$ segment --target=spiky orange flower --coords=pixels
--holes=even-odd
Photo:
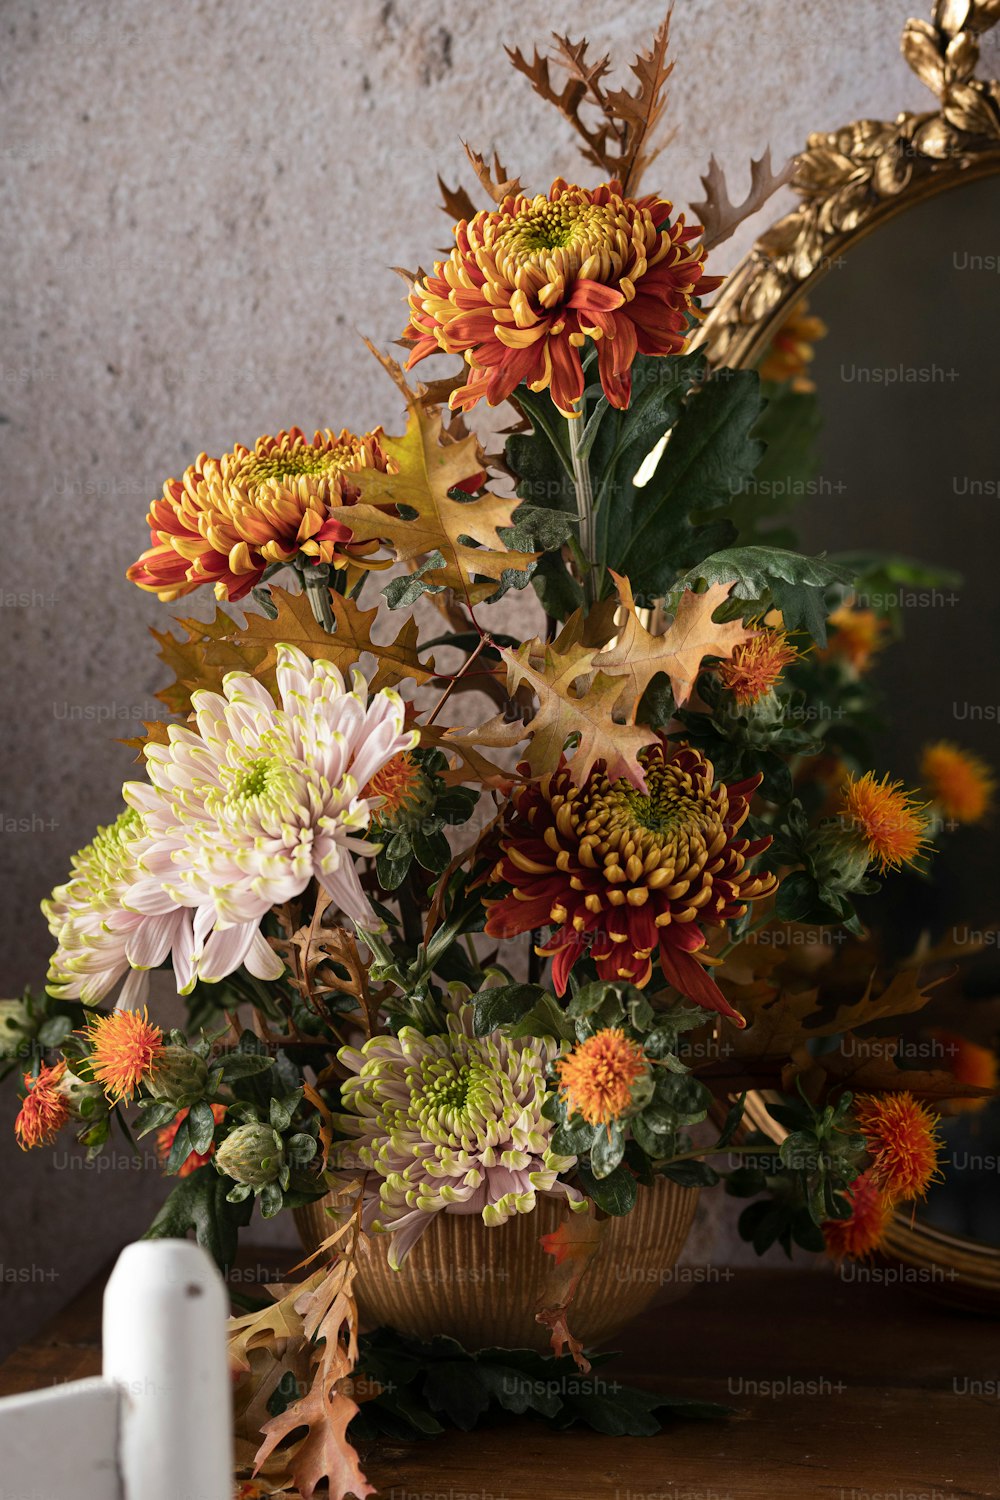
[[[299,428],[259,438],[252,452],[240,444],[217,460],[202,453],[181,478],[166,481],[162,497],[152,503],[148,516],[152,546],[127,570],[129,579],[167,602],[189,593],[204,584],[213,584],[218,598],[238,601],[259,582],[268,564],[290,562],[300,555],[338,568],[363,560],[378,547],[375,542],[352,547],[350,528],[330,517],[330,507],[354,504],[359,494],[349,475],[367,467],[388,473],[391,465],[380,443],[380,430],[358,437],[347,431],[318,430],[310,442]]]
[[[814,345],[828,333],[827,325],[819,317],[809,314],[808,303],[804,298],[780,327],[758,367],[761,380],[779,383],[790,382],[793,390],[800,393],[808,393],[817,389],[807,373],[815,354]]]
[[[928,825],[922,809],[927,805],[914,802],[911,794],[904,791],[902,781],[890,782],[887,774],[879,783],[872,771],[858,779],[850,774],[841,790],[836,815],[851,837],[861,842],[867,850],[870,862],[876,865],[882,873],[915,862],[928,844],[926,834]]]
[[[862,1259],[871,1255],[881,1247],[892,1215],[892,1208],[872,1176],[872,1171],[868,1171],[857,1177],[844,1194],[851,1206],[851,1215],[847,1219],[826,1221],[822,1227],[827,1253],[834,1259]]]
[[[926,746],[921,757],[921,774],[932,801],[945,817],[961,823],[975,823],[981,821],[992,805],[996,782],[989,766],[981,758],[951,742],[939,741]]]
[[[935,1129],[940,1119],[910,1093],[902,1092],[879,1095],[860,1094],[855,1098],[853,1112],[872,1161],[870,1172],[872,1179],[890,1204],[925,1197],[931,1182],[941,1175],[938,1163],[943,1144]]]
[[[584,386],[580,351],[588,338],[597,342],[599,377],[610,404],[627,408],[631,392],[631,368],[637,353],[658,356],[680,353],[686,346],[695,298],[717,288],[720,279],[703,275],[704,248],[689,243],[701,234],[700,226],[685,226],[683,215],[671,224],[672,203],[652,195],[636,200],[623,196],[621,184],[615,180],[591,189],[570,185],[559,178],[548,195],[509,195],[495,211],[482,211],[454,228],[456,244],[448,259],[414,284],[409,300],[412,319],[403,336],[414,345],[408,366],[435,352],[462,353],[471,371],[468,381],[450,397],[451,407],[466,410],[485,398],[490,405],[502,404],[522,381],[533,391],[550,390],[553,402],[565,415],[575,415]]]
[[[367,799],[382,798],[382,804],[371,812],[375,822],[390,822],[402,812],[411,808],[420,798],[424,789],[423,779],[419,764],[410,752],[400,752],[376,772],[363,790],[362,796]]]
[[[783,630],[767,630],[756,631],[744,642],[736,646],[729,660],[719,664],[719,677],[740,706],[749,706],[757,702],[772,690],[781,677],[785,668],[798,659],[800,653],[791,644]]]
[[[149,1021],[145,1007],[141,1012],[121,1010],[92,1018],[83,1033],[91,1045],[89,1062],[94,1077],[104,1088],[105,1092],[112,1101],[129,1103],[141,1080],[152,1072],[163,1048],[162,1031]]]
[[[931,1031],[931,1036],[941,1046],[947,1068],[960,1083],[996,1090],[1000,1081],[1000,1063],[994,1050],[975,1043],[960,1034],[938,1028]],[[985,1096],[956,1098],[948,1101],[951,1113],[979,1111],[992,1100]]]
[[[70,1112],[68,1103],[60,1087],[66,1071],[66,1060],[60,1059],[54,1066],[42,1065],[37,1076],[26,1073],[23,1078],[27,1092],[15,1122],[15,1133],[20,1149],[25,1150],[38,1146],[50,1144],[69,1118]]]
[[[641,754],[648,790],[640,793],[627,779],[610,782],[599,765],[579,788],[565,763],[541,780],[516,785],[499,839],[502,854],[491,876],[510,893],[488,901],[487,933],[501,939],[547,925],[555,929],[548,943],[535,951],[553,958],[552,975],[557,994],[564,994],[573,963],[588,949],[602,980],[625,980],[642,988],[650,981],[655,950],[666,980],[697,1003],[744,1024],[706,971],[706,931],[746,912],[746,903],[775,890],[775,876],[753,874],[748,863],[770,845],[770,839],[749,840],[738,836],[760,776],[729,786],[715,784],[714,768],[700,752],[686,746],[670,754],[659,741]]]
[[[627,1037],[621,1028],[604,1028],[588,1038],[555,1064],[569,1115],[579,1114],[590,1125],[607,1125],[620,1118],[630,1105],[633,1083],[647,1071],[647,1063],[640,1045]]]
[[[171,1123],[157,1131],[157,1152],[162,1162],[167,1161],[179,1128],[190,1111],[186,1108],[182,1108]],[[213,1141],[206,1153],[191,1151],[176,1174],[180,1179],[188,1176],[211,1160],[216,1148]],[[226,1116],[226,1106],[213,1102],[211,1109],[216,1124],[220,1124]]]
[[[829,616],[828,624],[834,628],[826,646],[816,653],[822,660],[843,660],[859,675],[867,670],[875,653],[887,643],[888,623],[873,610],[842,605]]]

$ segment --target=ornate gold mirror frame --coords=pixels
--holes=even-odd
[[[937,0],[931,22],[911,19],[904,26],[901,47],[908,64],[937,97],[938,107],[925,113],[902,112],[893,121],[859,120],[834,131],[812,133],[788,180],[802,202],[763,233],[726,281],[697,338],[713,365],[737,368],[755,365],[796,303],[853,246],[891,218],[930,197],[961,184],[1000,172],[1000,82],[976,79],[980,37],[1000,21],[1000,0]],[[1000,1249],[958,1237],[911,1219],[909,1210],[896,1210],[885,1245],[888,1258],[912,1270],[906,1279],[952,1304],[1000,1312]],[[748,1099],[748,1121],[778,1140],[785,1132],[768,1116],[766,1094]]]

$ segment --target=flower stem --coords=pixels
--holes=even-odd
[[[594,521],[593,494],[588,460],[582,450],[585,424],[582,412],[579,416],[567,418],[570,457],[577,500],[577,509],[579,524],[579,543],[582,560],[580,567],[585,601],[588,607],[596,603],[598,578],[594,553]]]
[[[335,633],[336,624],[330,602],[330,593],[328,579],[323,573],[306,568],[302,574],[305,591],[315,618],[325,631],[331,634]]]

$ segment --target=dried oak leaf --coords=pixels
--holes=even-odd
[[[712,615],[728,597],[733,585],[715,584],[702,594],[687,590],[681,596],[675,615],[663,634],[656,637],[645,628],[637,613],[629,580],[612,571],[624,614],[615,642],[595,657],[594,667],[614,673],[625,680],[616,708],[632,724],[642,696],[658,672],[668,675],[677,707],[686,706],[705,657],[730,658],[735,647],[753,634],[738,620],[718,624]]]
[[[476,174],[479,183],[497,206],[502,204],[507,197],[515,195],[521,191],[521,183],[519,178],[510,176],[501,162],[498,153],[494,153],[492,165],[479,153],[463,141],[465,153]],[[439,178],[439,182],[443,191],[447,191]],[[471,217],[472,215],[463,213],[460,217]],[[473,206],[472,214],[476,213]]]
[[[708,170],[700,179],[706,196],[703,202],[691,203],[691,213],[696,214],[703,227],[703,243],[706,250],[710,250],[731,237],[740,223],[758,211],[779,188],[791,180],[795,169],[794,159],[790,159],[777,174],[773,173],[769,146],[758,160],[751,158],[751,184],[747,197],[737,206],[729,199],[725,173],[713,155],[710,159]]]
[[[474,435],[454,438],[444,431],[441,410],[427,407],[421,395],[410,390],[396,362],[384,356],[381,361],[405,394],[409,411],[405,435],[383,438],[383,447],[398,469],[390,475],[369,468],[351,476],[361,495],[357,505],[331,508],[331,517],[350,527],[356,541],[380,541],[393,552],[396,561],[428,560],[420,575],[431,587],[450,587],[472,603],[493,595],[507,573],[529,571],[539,554],[505,550],[498,532],[513,524],[513,512],[520,500],[487,494],[478,499],[456,500],[450,493],[483,474],[483,458]],[[406,507],[405,516],[395,512],[394,507]]]
[[[600,1246],[606,1220],[599,1221],[590,1208],[585,1212],[570,1212],[556,1230],[540,1238],[539,1243],[546,1254],[552,1257],[554,1263],[547,1269],[544,1283],[535,1314],[536,1320],[549,1328],[553,1353],[558,1357],[568,1349],[579,1369],[585,1374],[592,1368],[583,1353],[583,1345],[571,1333],[568,1326],[567,1314],[581,1281]]]

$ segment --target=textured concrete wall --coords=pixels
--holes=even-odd
[[[156,711],[152,696],[162,677],[144,630],[166,612],[125,582],[124,571],[144,545],[143,511],[164,480],[196,457],[292,424],[366,427],[398,419],[398,397],[355,337],[359,329],[386,345],[403,322],[402,285],[386,267],[429,261],[447,232],[436,204],[435,171],[453,180],[461,169],[460,137],[501,153],[529,185],[577,172],[570,132],[507,66],[500,43],[530,44],[554,25],[629,54],[657,23],[662,0],[520,0],[507,6],[468,0],[193,0],[157,7],[144,0],[6,0],[2,13],[3,294],[5,309],[0,391],[5,540],[0,557],[3,644],[2,856],[5,891],[0,990],[43,982],[49,943],[37,906],[98,822],[114,817],[131,755],[112,740]],[[927,103],[897,52],[906,5],[866,0],[678,0],[674,25],[675,72],[669,115],[677,136],[655,172],[655,187],[686,205],[712,150],[726,166],[735,193],[745,190],[747,158],[770,141],[779,160],[803,144],[807,131]],[[127,1235],[140,1230],[163,1187],[119,1160],[100,1177],[70,1155],[20,1159],[3,1124],[2,1286],[14,1305],[0,1326],[9,1339],[69,1295]],[[749,232],[717,258],[722,270],[747,243]]]

